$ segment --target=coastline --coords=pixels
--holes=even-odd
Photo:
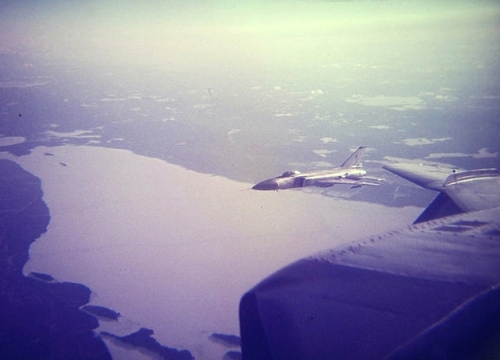
[[[120,337],[103,331],[97,334],[96,330],[103,319],[117,321],[120,314],[110,309],[89,305],[91,297],[91,290],[83,284],[70,282],[58,282],[49,274],[34,272],[23,275],[23,268],[28,260],[29,247],[45,232],[50,221],[49,209],[44,202],[40,179],[25,170],[13,161],[1,159],[0,164],[0,219],[2,236],[0,258],[0,328],[0,353],[7,358],[31,358],[107,360],[112,359],[109,343],[103,340],[110,337],[115,338],[114,345],[126,348],[127,358],[139,358],[130,354],[130,349],[137,349],[147,354],[147,358],[159,356],[160,358],[186,360],[194,359],[190,351],[171,348],[162,345],[153,337],[154,331],[141,329],[135,333]]]
[[[99,325],[96,318],[78,309],[90,301],[90,289],[82,284],[52,281],[49,275],[39,274],[29,277],[23,276],[22,269],[28,258],[28,250],[30,245],[45,232],[50,219],[49,209],[43,201],[40,179],[29,173],[13,162],[6,160],[0,160],[0,195],[2,199],[0,210],[1,233],[0,274],[1,286],[0,295],[0,352],[4,358],[26,358],[35,359],[39,358],[66,359],[73,358],[99,360],[109,360],[111,356],[105,344],[100,337],[95,336],[93,332]]]

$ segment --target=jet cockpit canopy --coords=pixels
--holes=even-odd
[[[282,177],[290,177],[300,174],[300,172],[296,170],[289,170],[291,171],[287,171],[282,174]]]

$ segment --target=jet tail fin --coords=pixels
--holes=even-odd
[[[354,153],[350,155],[340,167],[343,168],[351,168],[354,166],[358,165],[363,154],[366,148],[367,147],[361,146],[354,152]]]

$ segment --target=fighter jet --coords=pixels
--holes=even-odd
[[[351,188],[356,188],[364,185],[375,186],[380,184],[368,182],[362,180],[368,179],[378,181],[383,179],[371,178],[366,176],[366,171],[362,169],[362,165],[360,162],[361,157],[367,147],[360,146],[354,153],[349,156],[345,162],[338,167],[333,169],[302,173],[295,170],[285,172],[280,176],[262,181],[251,188],[255,190],[276,190],[295,188],[308,186],[329,187],[338,184],[351,185]]]

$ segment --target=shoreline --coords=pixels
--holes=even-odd
[[[2,230],[0,272],[2,287],[0,293],[0,339],[0,348],[3,356],[13,358],[72,358],[102,360],[112,359],[109,351],[101,338],[95,336],[93,332],[99,325],[96,318],[79,310],[79,307],[89,303],[91,291],[85,285],[67,282],[56,282],[47,274],[37,274],[27,277],[22,275],[22,268],[28,260],[28,248],[45,232],[50,220],[49,209],[43,201],[40,180],[12,161],[0,160],[0,193],[2,197],[0,216]]]

